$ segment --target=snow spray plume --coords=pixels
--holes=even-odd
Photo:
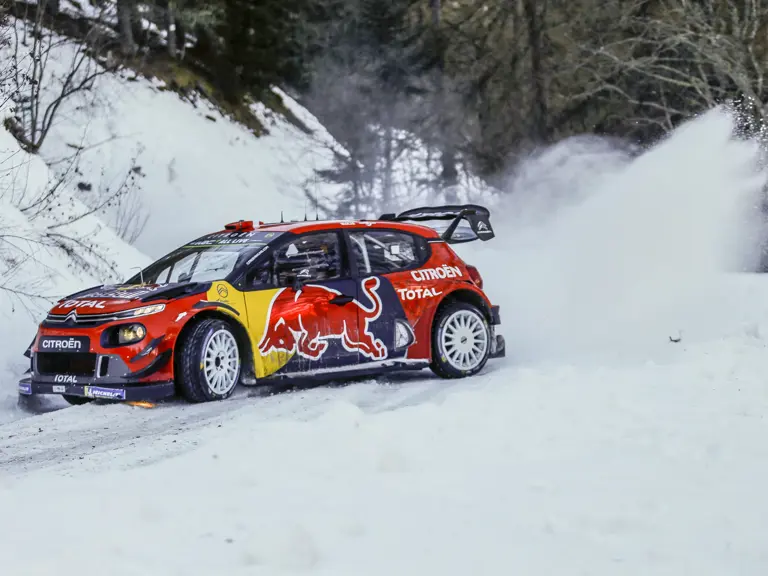
[[[723,313],[722,286],[726,273],[756,269],[761,229],[760,203],[767,177],[760,163],[762,155],[758,140],[736,138],[734,115],[719,107],[679,127],[664,141],[636,156],[594,138],[566,140],[531,158],[515,172],[509,186],[510,195],[492,215],[498,234],[495,246],[468,246],[464,252],[469,261],[480,266],[492,297],[502,306],[503,331],[508,340],[509,356],[517,361],[563,361],[598,357],[602,361],[639,356],[647,359],[675,346],[669,342],[683,333],[687,339],[717,336],[712,319],[715,313]]]

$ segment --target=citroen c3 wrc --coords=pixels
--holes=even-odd
[[[26,352],[31,366],[18,385],[20,395],[58,394],[74,405],[98,399],[117,401],[149,401],[179,395],[194,403],[228,398],[239,384],[255,385],[287,378],[337,379],[396,370],[429,368],[441,378],[461,378],[479,373],[489,359],[504,356],[504,338],[497,332],[500,322],[499,308],[485,295],[480,271],[463,261],[450,245],[494,238],[488,210],[474,204],[415,209],[370,220],[311,221],[271,223],[236,222],[174,250],[122,284],[97,286],[63,298],[51,309]]]

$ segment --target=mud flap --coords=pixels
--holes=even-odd
[[[492,334],[491,345],[491,350],[488,358],[501,358],[505,357],[505,341],[503,335],[496,335]]]

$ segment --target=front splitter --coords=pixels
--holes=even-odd
[[[173,381],[137,385],[119,386],[113,384],[101,386],[93,385],[60,385],[49,383],[34,382],[29,378],[24,378],[18,384],[18,393],[25,396],[44,395],[65,395],[81,397],[97,400],[131,401],[152,400],[157,400],[170,397],[175,395],[175,386]]]

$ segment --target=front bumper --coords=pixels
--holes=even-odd
[[[18,386],[18,391],[20,395],[28,396],[49,394],[66,395],[105,400],[128,401],[157,400],[174,396],[175,392],[175,386],[173,381],[161,382],[156,382],[149,384],[123,385],[113,384],[102,385],[81,384],[56,384],[45,382],[34,381],[30,376],[19,381]]]

